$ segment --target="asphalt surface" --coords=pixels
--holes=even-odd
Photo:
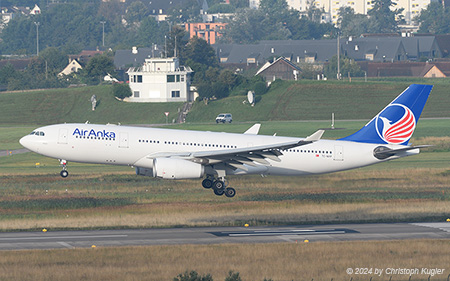
[[[0,150],[0,157],[3,156],[8,156],[12,155],[26,153],[31,151],[25,148],[22,149],[10,150]]]
[[[374,240],[435,239],[450,239],[450,221],[441,223],[414,223],[370,224],[349,224],[327,225],[272,227],[216,227],[127,230],[72,231],[23,232],[9,233],[0,233],[0,250],[5,250],[83,248],[95,246],[99,247],[132,246],[160,245],[195,244],[249,243],[292,242],[301,242],[307,239],[311,242],[320,241],[341,241]]]

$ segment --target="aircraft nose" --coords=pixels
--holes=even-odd
[[[28,149],[30,149],[31,143],[30,138],[27,134],[27,136],[22,137],[19,141],[20,144],[24,147]]]

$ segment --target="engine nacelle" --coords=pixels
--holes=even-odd
[[[135,167],[135,169],[136,175],[147,176],[152,177],[153,175],[153,170],[148,168],[139,167]]]
[[[153,176],[156,177],[166,179],[191,179],[202,178],[204,174],[204,167],[203,165],[186,160],[181,159],[165,158],[155,158],[153,164]]]

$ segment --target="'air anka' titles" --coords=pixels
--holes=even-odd
[[[89,130],[85,130],[77,128],[76,128],[73,133],[74,136],[87,137],[99,137],[112,138],[116,138],[116,134],[113,132],[109,132],[105,130],[101,131],[96,131],[93,129]]]

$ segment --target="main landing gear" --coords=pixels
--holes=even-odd
[[[230,198],[235,196],[236,195],[236,191],[235,189],[231,187],[227,187],[227,183],[224,178],[221,178],[217,179],[212,176],[208,176],[207,178],[202,181],[202,186],[207,189],[208,189],[212,188],[214,192],[217,196],[221,196],[225,194],[225,196]]]
[[[69,173],[67,170],[66,165],[67,167],[67,161],[62,159],[61,158],[60,163],[62,167],[62,171],[60,173],[61,177],[65,178],[68,177]]]

